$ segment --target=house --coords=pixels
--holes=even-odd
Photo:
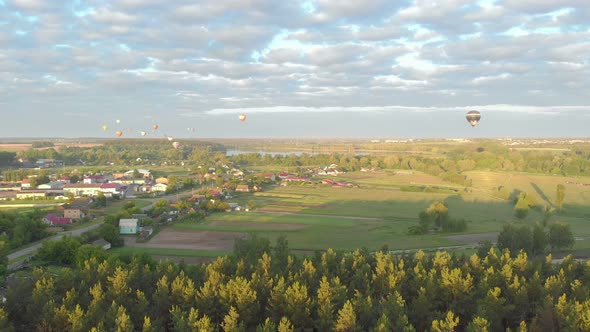
[[[51,226],[67,224],[69,224],[73,221],[69,218],[62,217],[55,214],[47,214],[43,219],[43,221]]]
[[[248,185],[237,185],[235,191],[238,192],[250,192],[250,189]]]
[[[285,179],[289,177],[290,176],[289,173],[284,172],[280,172],[282,173],[279,173],[278,177],[281,179]]]
[[[60,177],[56,180],[65,184],[67,184],[71,183],[71,181],[70,177],[66,176],[62,176]]]
[[[40,186],[37,186],[38,189],[42,189],[46,190],[51,189],[61,189],[64,187],[64,183],[60,181],[54,181],[56,182],[51,182],[39,185]]]
[[[276,177],[274,173],[264,173],[263,176],[264,178],[269,180],[274,181],[276,180]]]
[[[152,178],[152,175],[150,171],[149,170],[141,169],[137,169],[137,172],[144,178]],[[124,173],[125,177],[130,178],[134,178],[134,175],[136,170],[130,170]]]
[[[139,219],[120,219],[119,224],[120,234],[138,234],[139,230]]]
[[[85,217],[85,214],[83,210],[76,208],[66,208],[63,210],[64,216],[65,218],[69,218],[73,220],[79,219]]]
[[[63,189],[65,194],[72,194],[77,197],[84,196],[94,196],[101,192],[101,184],[93,183],[90,184],[86,183],[78,183],[76,184],[66,184]]]
[[[21,191],[16,193],[16,198],[19,199],[28,199],[32,198],[34,199],[39,198],[43,198],[47,197],[48,192],[44,190],[23,190]]]
[[[27,189],[31,187],[30,180],[31,179],[25,179],[21,180],[21,188],[23,189]]]
[[[111,243],[103,239],[99,239],[92,242],[92,245],[97,246],[104,250],[107,250],[111,248]]]
[[[116,195],[120,195],[124,193],[120,184],[118,183],[102,183],[100,187],[101,191],[106,194],[106,193],[110,193],[111,195],[115,194]]]
[[[156,179],[155,180],[156,183],[160,183],[168,185],[169,181],[168,178],[164,177],[160,177]]]
[[[157,183],[151,187],[152,192],[165,192],[167,190],[168,186],[167,184],[161,183]]]

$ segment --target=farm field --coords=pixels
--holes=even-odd
[[[268,238],[272,241],[285,234],[293,250],[312,250],[329,248],[348,250],[363,247],[374,250],[386,245],[391,249],[410,249],[468,245],[487,239],[494,239],[506,221],[516,221],[512,203],[493,195],[498,185],[503,185],[512,190],[521,190],[533,195],[541,205],[553,205],[556,184],[576,181],[590,183],[590,179],[549,176],[521,173],[483,172],[467,172],[474,184],[470,191],[432,176],[418,172],[403,175],[388,171],[376,173],[353,173],[338,176],[336,180],[344,180],[359,186],[342,188],[319,185],[304,185],[276,186],[261,192],[239,194],[237,200],[242,206],[253,200],[258,208],[253,212],[237,212],[212,214],[201,224],[186,222],[173,224],[171,229],[182,232],[192,232],[193,236],[198,237],[205,232],[249,233]],[[407,236],[407,228],[417,224],[419,213],[435,200],[444,201],[452,218],[464,218],[469,222],[467,231],[460,234],[441,233],[418,236]],[[566,184],[565,212],[550,219],[568,222],[576,237],[590,237],[590,188]],[[444,187],[457,189],[459,194],[448,194],[402,191],[400,187],[409,185]],[[540,210],[531,209],[527,217],[521,222],[530,223],[543,219]]]

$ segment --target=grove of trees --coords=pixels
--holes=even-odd
[[[95,257],[91,254],[56,273],[38,267],[28,276],[9,278],[5,302],[0,309],[0,326],[7,331],[207,331],[504,331],[509,328],[513,331],[590,331],[590,266],[567,257],[561,264],[551,264],[551,256],[532,259],[523,251],[513,255],[507,249],[502,252],[492,249],[484,256],[456,256],[443,251],[429,254],[420,251],[414,254],[398,256],[386,251],[369,252],[361,249],[350,252],[337,252],[329,249],[309,257],[290,256],[286,239],[280,238],[273,247],[268,240],[256,237],[238,241],[233,254],[202,265],[175,264],[164,261],[157,263],[146,255]]]

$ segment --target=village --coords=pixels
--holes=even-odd
[[[69,224],[93,221],[103,213],[98,208],[105,206],[107,200],[127,200],[131,201],[148,200],[152,203],[130,218],[124,218],[119,221],[119,234],[124,235],[138,235],[140,239],[147,239],[153,233],[152,220],[164,225],[197,210],[207,216],[211,211],[224,212],[240,211],[247,212],[252,208],[231,201],[240,194],[263,191],[265,186],[281,186],[315,184],[334,187],[353,187],[352,183],[325,177],[335,177],[346,172],[335,164],[314,168],[300,169],[295,172],[255,172],[225,165],[218,167],[199,166],[199,169],[207,168],[204,174],[180,177],[163,175],[157,177],[149,170],[140,168],[121,172],[99,172],[80,175],[73,173],[69,175],[59,174],[49,174],[46,178],[50,181],[34,186],[36,175],[12,182],[0,181],[0,208],[14,204],[36,206],[54,206],[54,209],[42,218],[52,232],[63,231]],[[171,195],[177,203],[171,203],[165,210],[154,213],[153,204],[167,195]],[[37,162],[37,169],[60,166],[62,161],[45,159]],[[144,221],[150,218],[149,226],[144,225]],[[181,196],[184,205],[178,203]]]

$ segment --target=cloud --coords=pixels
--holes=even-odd
[[[583,113],[590,112],[590,105],[580,106],[545,106],[523,105],[496,104],[498,105],[478,105],[439,107],[427,106],[405,106],[401,105],[383,106],[374,106],[352,107],[343,106],[339,107],[321,107],[287,106],[260,107],[248,108],[219,108],[206,111],[203,113],[208,115],[245,114],[288,113],[292,114],[299,113],[346,113],[350,112],[359,113],[376,113],[416,112],[420,113],[427,112],[466,112],[472,110],[480,110],[485,117],[485,111],[490,113],[497,112],[523,113],[538,114],[553,114],[569,112],[579,112]],[[180,114],[187,117],[195,116],[203,114],[200,112],[187,112]]]

